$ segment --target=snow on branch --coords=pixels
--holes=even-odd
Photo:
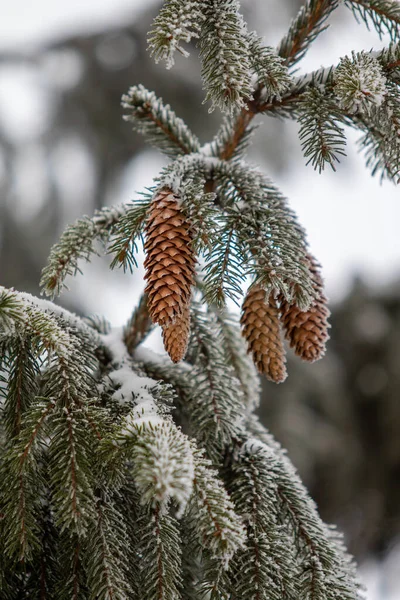
[[[97,240],[105,243],[108,239],[116,224],[125,213],[127,209],[126,204],[114,207],[106,208],[96,212],[92,218],[84,217],[79,219],[65,230],[58,243],[54,245],[50,252],[47,266],[43,269],[41,283],[43,291],[46,295],[53,297],[59,295],[64,286],[64,282],[67,276],[76,275],[80,270],[78,263],[82,259],[89,263],[91,255],[98,254],[94,245]]]
[[[157,97],[154,92],[150,92],[142,85],[131,87],[127,94],[122,96],[122,106],[130,112],[124,116],[124,120],[131,122],[135,130],[147,137],[149,143],[157,147],[168,156],[174,158],[178,155],[198,152],[200,145],[199,140],[189,129],[182,119],[176,116],[168,104],[164,104],[162,99]]]

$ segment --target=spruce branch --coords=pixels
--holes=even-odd
[[[380,106],[383,102],[387,92],[386,81],[380,62],[372,55],[364,52],[358,53],[353,52],[351,57],[346,57],[342,58],[334,73],[334,92],[338,98],[340,107],[348,114],[360,112],[368,114],[373,106]]]
[[[47,266],[43,270],[40,284],[44,293],[52,297],[59,295],[65,286],[64,282],[67,277],[76,275],[80,270],[78,263],[83,259],[88,263],[92,254],[99,255],[94,245],[97,240],[106,243],[116,224],[125,213],[127,209],[125,205],[97,210],[92,218],[86,217],[77,220],[74,224],[69,226],[61,237],[59,242],[51,248]]]
[[[239,165],[231,165],[227,163],[219,163],[216,170],[219,184],[219,193],[223,199],[225,210],[225,218],[236,235],[240,265],[242,275],[256,275],[256,282],[267,289],[274,288],[284,294],[288,299],[295,298],[296,303],[301,307],[307,308],[312,301],[313,293],[309,272],[305,265],[307,244],[304,231],[297,221],[297,217],[289,207],[286,200],[272,182],[257,170],[243,163]]]
[[[0,475],[4,484],[1,501],[5,527],[4,536],[4,548],[6,555],[12,558],[16,558],[20,561],[30,561],[40,546],[38,520],[40,497],[43,492],[44,482],[38,465],[47,430],[47,421],[55,406],[54,401],[47,402],[42,400],[37,400],[25,416],[23,428],[18,437],[16,443],[8,449],[1,466]]]
[[[353,13],[357,20],[361,19],[369,29],[371,24],[375,29],[381,38],[387,32],[393,41],[400,39],[400,8],[397,0],[345,0],[345,4]]]
[[[153,23],[153,27],[149,34],[148,42],[150,51],[156,62],[164,59],[168,70],[174,65],[174,57],[175,51],[179,52],[186,57],[190,54],[182,47],[182,43],[189,43],[192,38],[198,38],[204,17],[201,0],[165,0],[164,5],[155,19]]]
[[[306,165],[310,164],[321,173],[327,164],[335,171],[335,163],[339,162],[339,157],[346,156],[344,149],[346,142],[346,138],[342,127],[337,123],[342,119],[342,115],[330,98],[319,87],[310,87],[302,96],[300,104],[298,109],[300,114],[298,120],[300,124],[299,137],[302,144],[302,148],[305,158],[308,159]]]
[[[204,275],[204,293],[206,301],[219,307],[223,307],[228,297],[236,303],[242,294],[242,284],[245,280],[245,273],[243,269],[243,265],[245,258],[238,236],[235,230],[236,221],[234,218],[224,217],[221,215],[216,221],[218,225],[216,241],[212,248],[205,253]]]
[[[301,8],[298,14],[292,22],[288,32],[279,45],[278,54],[285,59],[287,65],[293,65],[303,58],[310,45],[316,38],[321,33],[328,27],[326,22],[331,13],[337,8],[339,4],[338,0],[306,0],[305,4]]]
[[[185,516],[192,530],[192,535],[196,535],[200,547],[208,550],[213,558],[218,558],[226,566],[238,550],[244,546],[245,540],[243,525],[240,519],[234,511],[234,507],[218,476],[217,472],[211,468],[211,463],[204,455],[204,451],[196,448],[192,441],[194,462],[194,482],[193,493],[186,512]]]
[[[122,97],[122,106],[130,112],[123,119],[132,123],[134,129],[145,136],[150,143],[158,148],[165,154],[171,158],[176,158],[177,155],[187,154],[199,151],[200,145],[199,140],[189,129],[182,119],[177,117],[168,104],[164,105],[163,100],[157,97],[154,92],[150,92],[142,85],[131,87],[127,94]]]
[[[31,404],[38,392],[38,383],[37,379],[39,371],[38,359],[34,354],[31,342],[29,338],[25,338],[15,337],[10,343],[5,345],[4,353],[2,357],[3,367],[6,367],[7,377],[3,382],[7,382],[7,387],[4,393],[4,404],[3,408],[4,424],[7,437],[10,438],[19,434],[21,427],[21,422],[24,414]]]
[[[148,311],[148,300],[146,294],[142,294],[137,307],[133,311],[132,315],[124,329],[124,342],[127,348],[128,353],[131,355],[136,347],[143,342],[152,329],[154,327]]]
[[[90,589],[90,598],[94,600],[124,600],[128,597],[132,597],[133,592],[128,580],[129,567],[127,558],[130,550],[130,540],[127,534],[123,514],[119,512],[112,498],[104,494],[96,499],[96,518],[90,526],[87,540],[83,546],[83,559]]]
[[[250,60],[252,67],[258,78],[258,86],[262,86],[262,95],[264,102],[275,98],[279,101],[290,87],[292,80],[289,75],[287,66],[283,58],[277,54],[276,50],[271,47],[267,47],[263,46],[262,41],[254,32],[250,39]]]
[[[227,364],[222,342],[222,335],[215,318],[212,314],[202,311],[197,304],[193,302],[191,313],[192,320],[191,335],[188,354],[188,359],[193,365],[188,415],[191,424],[191,428],[202,447],[206,449],[209,458],[214,461],[218,461],[225,447],[231,445],[240,434],[244,417],[243,399],[231,366]]]
[[[149,190],[141,195],[144,197],[128,206],[125,214],[118,222],[113,232],[108,253],[115,255],[110,267],[113,269],[116,267],[123,267],[124,271],[128,270],[132,273],[135,266],[137,267],[136,253],[138,252],[138,238],[141,239],[145,219],[153,194],[153,190]]]
[[[211,111],[216,107],[231,114],[234,110],[244,107],[246,101],[252,98],[251,71],[249,39],[245,24],[242,16],[239,12],[239,4],[237,0],[205,0],[203,10],[205,19],[202,26],[199,42],[200,54],[202,61],[202,75],[205,87],[207,91],[205,101],[211,101]]]
[[[182,553],[181,546],[181,539],[177,521],[172,516],[163,513],[159,506],[152,509],[143,509],[139,524],[138,536],[139,540],[138,554],[141,558],[140,567],[140,596],[142,600],[176,600],[180,599]]]
[[[240,328],[240,324],[238,318],[233,314],[225,310],[221,310],[215,309],[215,315],[222,334],[222,341],[228,364],[232,365],[236,376],[241,386],[246,406],[246,411],[250,413],[259,405],[260,386],[260,381],[254,364],[247,352],[247,350]]]

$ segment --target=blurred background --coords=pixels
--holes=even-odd
[[[264,116],[251,150],[251,161],[261,165],[287,195],[308,233],[311,249],[322,263],[333,314],[331,336],[326,359],[312,366],[290,358],[288,381],[281,387],[263,382],[263,398],[260,411],[263,421],[286,448],[327,521],[337,524],[345,533],[350,550],[356,555],[370,600],[400,600],[400,518],[400,248],[398,241],[400,198],[397,186],[371,178],[357,149],[357,135],[349,130],[347,155],[336,172],[319,175],[304,164],[295,124]],[[160,95],[190,125],[203,142],[210,140],[222,117],[216,111],[208,116],[200,81],[200,69],[194,46],[189,59],[179,58],[172,72],[154,64],[146,52],[146,36],[160,0],[71,0],[59,3],[48,0],[0,0],[0,284],[39,295],[39,278],[50,249],[68,223],[100,207],[131,200],[156,176],[166,160],[123,122],[119,98],[133,84],[142,83]],[[84,268],[85,275],[70,282],[70,289],[59,302],[78,313],[101,313],[118,326],[127,320],[143,288],[141,268],[132,276],[109,270],[109,260],[98,258]],[[354,50],[379,48],[387,42],[357,23],[344,5],[335,13],[330,30],[321,35],[300,67],[300,72],[336,63],[340,57]],[[242,6],[251,29],[256,27],[268,45],[277,44],[301,3],[294,0],[243,0]],[[150,341],[157,348],[159,340],[154,336]]]

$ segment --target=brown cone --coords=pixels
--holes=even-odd
[[[312,255],[308,255],[309,266],[314,289],[316,293],[316,300],[309,310],[304,312],[300,311],[296,305],[289,305],[285,300],[281,299],[281,316],[286,338],[297,355],[306,361],[313,362],[323,357],[326,347],[326,343],[329,338],[328,331],[329,325],[327,320],[330,314],[327,304],[327,299],[324,293],[323,282],[320,272],[320,266]]]
[[[268,379],[277,383],[283,382],[287,375],[285,364],[286,360],[280,328],[279,311],[276,306],[276,302],[272,296],[267,301],[265,290],[258,285],[252,285],[248,291],[243,303],[241,321],[243,335],[247,341],[249,350],[252,354],[254,362],[260,373],[264,374]]]
[[[163,327],[162,334],[165,349],[174,363],[181,361],[184,357],[186,353],[188,344],[190,329],[190,317],[189,310],[187,307],[181,316],[176,319],[174,323]]]
[[[147,283],[145,291],[148,295],[148,309],[153,322],[165,326],[174,322],[176,318],[181,316],[185,308],[189,305],[194,274],[195,258],[191,246],[191,237],[188,224],[179,206],[178,199],[170,189],[163,189],[155,196],[150,207],[145,230],[146,238],[144,247],[146,256],[144,263]]]

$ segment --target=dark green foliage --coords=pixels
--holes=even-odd
[[[161,150],[169,157],[174,158],[180,154],[186,154],[192,152],[196,152],[200,149],[200,144],[197,138],[188,128],[182,119],[178,118],[168,105],[164,105],[161,98],[157,98],[154,92],[150,92],[142,85],[132,87],[127,94],[122,97],[122,104],[124,108],[130,111],[130,114],[124,116],[125,120],[132,122],[135,130],[146,136],[150,144],[157,146]]]
[[[305,157],[311,165],[321,173],[327,163],[335,171],[335,163],[340,162],[339,157],[345,155],[344,148],[346,144],[346,139],[343,128],[337,122],[341,120],[341,115],[331,98],[317,87],[311,87],[302,97],[299,120],[300,126],[299,136]]]

